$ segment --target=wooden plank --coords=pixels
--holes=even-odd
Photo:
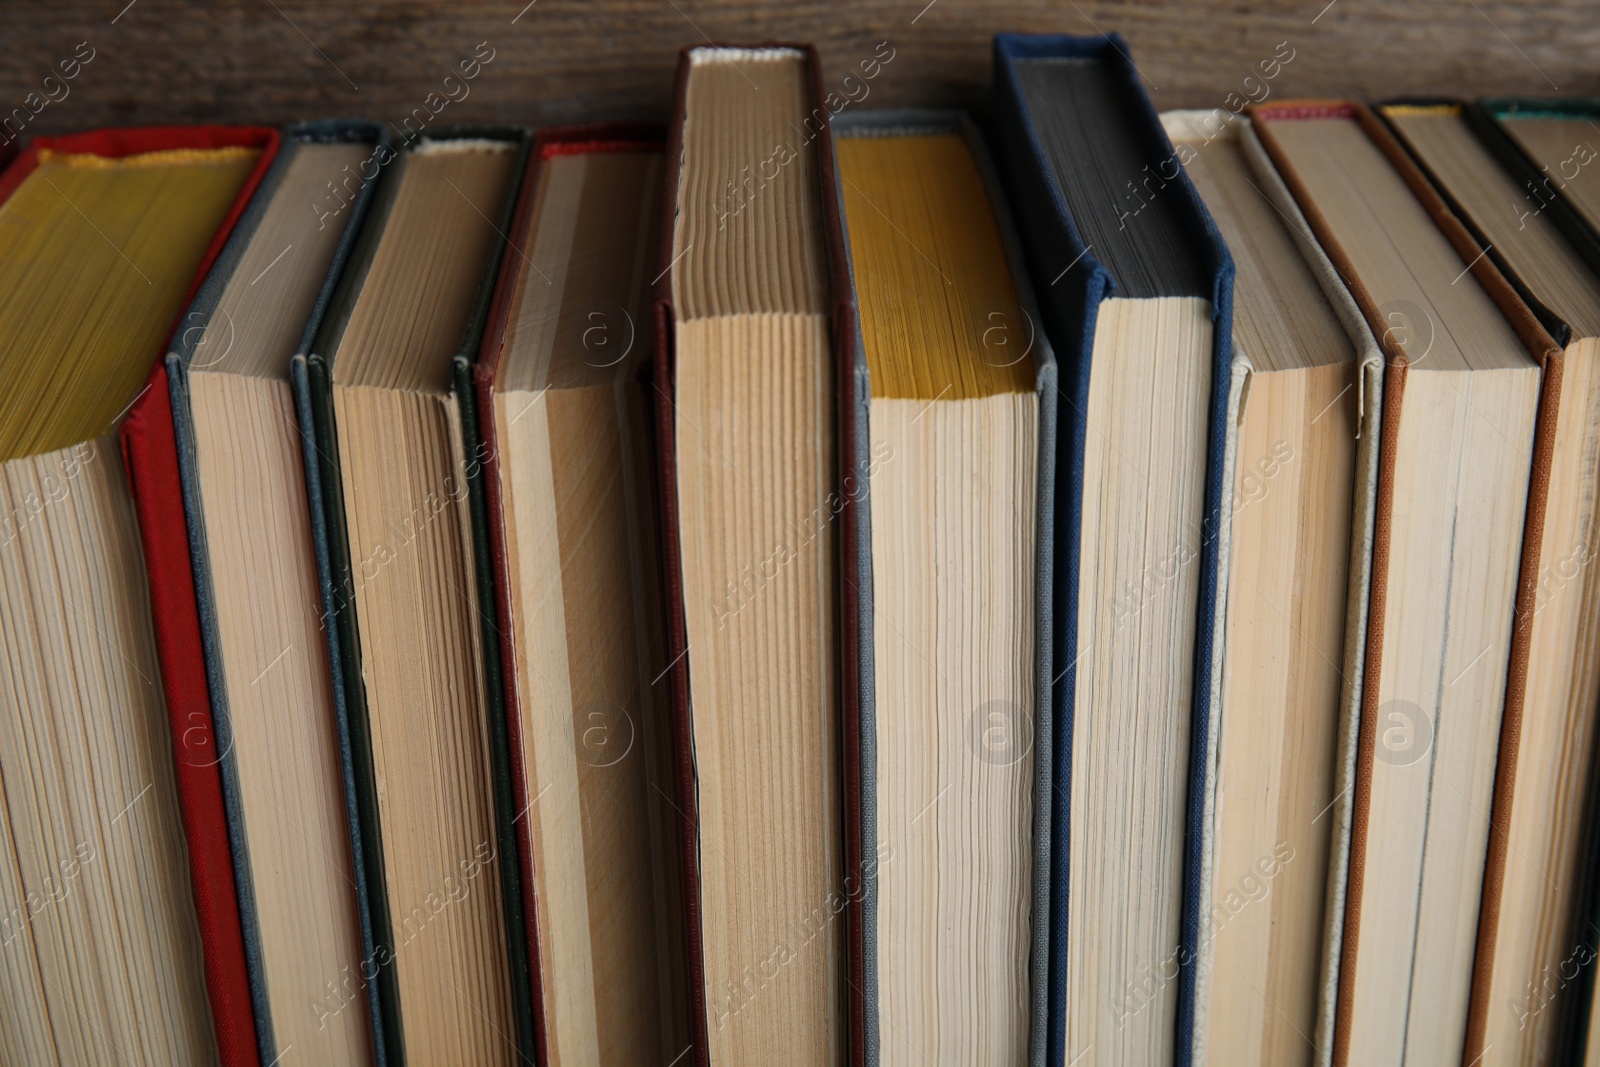
[[[1126,36],[1159,108],[1226,106],[1230,92],[1271,96],[1519,93],[1576,95],[1600,93],[1600,20],[1583,0],[1526,5],[1508,0],[1346,0],[1270,1],[1249,12],[1230,0],[1172,4],[1061,0],[858,0],[836,5],[810,0],[758,5],[727,0],[548,0],[446,4],[408,1],[319,4],[296,0],[209,3],[179,0],[20,0],[6,5],[0,65],[0,118],[33,134],[113,124],[228,120],[279,124],[302,118],[362,115],[394,123],[453,94],[431,122],[494,121],[539,124],[598,117],[662,117],[665,113],[677,48],[704,41],[811,40],[821,47],[829,83],[854,92],[863,106],[980,104],[990,71],[990,36],[997,30],[1086,33],[1116,29]],[[94,55],[71,82],[44,81],[82,42]],[[843,78],[876,54],[892,56],[872,80],[844,86]],[[468,82],[456,67],[475,53],[491,57]],[[1293,56],[1266,82],[1258,66],[1276,54]]]

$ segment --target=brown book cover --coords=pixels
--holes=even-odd
[[[1272,122],[1309,118],[1353,118],[1399,174],[1543,370],[1501,730],[1501,756],[1497,767],[1494,808],[1500,811],[1514,790],[1514,752],[1520,738],[1531,634],[1562,367],[1562,352],[1485,252],[1448,207],[1382,121],[1367,106],[1351,101],[1312,100],[1251,107],[1248,112],[1262,143],[1379,340],[1387,362],[1383,404],[1383,446],[1380,453],[1366,656],[1353,804],[1353,818],[1342,942],[1325,950],[1337,954],[1338,981],[1331,1056],[1336,1067],[1349,1065],[1349,1011],[1360,944],[1360,911],[1375,745],[1388,579],[1389,535],[1392,519],[1395,452],[1408,366],[1403,348],[1273,134]],[[1491,822],[1486,860],[1487,872],[1504,869],[1507,844],[1503,829]],[[1480,902],[1480,929],[1497,921],[1499,898],[1486,874],[1485,891]],[[1469,1057],[1472,1032],[1481,1033],[1483,1004],[1472,1003],[1468,1025]]]
[[[1455,114],[1509,178],[1531,188],[1545,176],[1485,107],[1449,98],[1409,97],[1378,104],[1375,112],[1453,212],[1558,345],[1571,352],[1568,346],[1577,340],[1573,326],[1540,300],[1469,210],[1452,195],[1447,181],[1431,167],[1401,127],[1404,114],[1418,112]],[[1463,1061],[1474,1064],[1487,1053],[1500,928],[1511,840],[1516,780],[1522,762],[1520,725],[1526,712],[1519,706],[1517,734],[1503,730],[1490,819],[1489,849],[1484,873],[1477,943]],[[1600,241],[1560,193],[1552,191],[1535,214],[1548,213],[1549,225],[1591,271],[1600,271]],[[1584,420],[1582,393],[1569,397],[1564,433],[1571,434],[1570,420]],[[1531,643],[1532,617],[1519,609],[1517,635]],[[1541,868],[1538,875],[1553,884],[1564,878],[1560,872],[1545,873]],[[1569,481],[1557,491],[1576,492],[1580,489]],[[1560,379],[1547,382],[1547,388],[1559,391]],[[1542,641],[1550,641],[1548,620]],[[1513,705],[1508,696],[1507,717]],[[1519,819],[1526,825],[1526,811]],[[1512,990],[1520,988],[1512,978]]]
[[[680,826],[682,888],[687,944],[686,958],[692,1054],[685,1062],[708,1067],[709,1055],[697,826],[697,797],[679,525],[675,444],[675,363],[672,270],[674,225],[679,205],[679,173],[675,168],[682,157],[687,83],[692,53],[699,48],[736,47],[713,43],[680,51],[666,151],[668,166],[659,247],[661,271],[654,281],[654,380],[664,595],[668,665],[661,680],[669,689]],[[848,1051],[852,1064],[864,1060],[860,892],[849,894],[848,887],[861,885],[859,738],[856,662],[858,624],[850,595],[840,596],[839,702],[842,725],[845,864]],[[822,221],[830,289],[830,327],[836,397],[846,396],[855,343],[848,307],[850,289],[844,241],[836,197],[828,194],[836,185],[829,102],[823,86],[820,59],[813,45],[766,42],[738,47],[794,49],[805,54],[811,89],[810,119],[815,118]],[[855,507],[848,497],[841,513],[836,565],[842,582],[857,571]],[[854,454],[844,443],[854,439],[851,406],[837,398],[836,462],[846,468]],[[845,472],[835,471],[836,487]]]

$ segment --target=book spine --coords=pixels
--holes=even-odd
[[[531,1046],[540,1065],[548,1062],[548,1039],[539,938],[538,900],[535,891],[529,791],[523,757],[520,698],[517,691],[515,639],[494,405],[494,386],[506,325],[521,272],[520,265],[535,205],[536,177],[541,158],[537,142],[527,161],[513,224],[501,264],[501,279],[489,312],[471,386],[476,400],[476,426],[482,465],[483,522],[491,571],[489,585],[480,592],[485,609],[494,611],[498,629],[493,639],[498,650],[502,706],[498,729],[491,731],[491,743],[503,745],[505,766],[496,763],[496,792],[507,788],[513,812],[510,828],[502,827],[500,864],[508,914],[521,924],[519,936],[525,947],[525,994],[531,1014]],[[457,386],[465,397],[466,382]]]
[[[677,215],[679,174],[673,169],[682,158],[686,95],[692,47],[680,52],[666,154],[667,168],[658,255],[662,266],[655,282],[653,376],[657,450],[657,508],[662,546],[662,591],[668,659],[663,671],[671,717],[673,761],[677,769],[676,794],[679,815],[680,867],[686,943],[684,958],[690,1017],[689,1035],[692,1051],[684,1067],[709,1067],[709,1046],[699,883],[698,813],[691,712],[689,704],[686,625],[683,609],[683,585],[676,485],[674,344],[672,290],[674,223]]]
[[[219,766],[220,757],[214,733],[184,510],[166,367],[158,365],[122,427],[121,444],[138,516],[149,583],[152,616],[174,750],[174,767],[189,857],[189,868],[204,957],[207,988],[221,1062],[228,1067],[256,1067],[260,1062]]]
[[[455,392],[462,409],[461,425],[472,536],[471,563],[478,590],[480,637],[483,653],[485,732],[488,742],[496,843],[496,867],[500,878],[507,945],[507,965],[519,1057],[530,1060],[537,1050],[540,1062],[546,1062],[542,1002],[535,999],[534,962],[538,957],[530,897],[524,893],[527,852],[516,825],[525,809],[526,784],[519,772],[522,747],[511,748],[509,691],[515,688],[506,665],[515,662],[508,615],[498,611],[506,571],[500,525],[490,521],[491,514],[499,515],[497,493],[493,512],[487,495],[487,483],[499,481],[493,438],[481,435],[471,363],[459,357],[454,364]]]
[[[290,375],[299,426],[314,549],[317,561],[319,589],[324,609],[320,623],[327,640],[337,730],[363,952],[357,979],[367,1000],[372,1024],[375,1060],[380,1067],[390,1062],[387,1050],[391,1044],[391,1033],[398,1034],[398,1023],[384,1012],[385,984],[393,980],[388,947],[389,925],[387,902],[371,872],[377,870],[381,878],[381,856],[372,855],[373,844],[365,837],[362,813],[369,798],[363,790],[364,779],[357,773],[358,760],[365,752],[353,732],[339,604],[341,595],[339,573],[336,566],[324,485],[325,478],[337,479],[338,467],[332,454],[323,450],[323,440],[333,449],[332,436],[320,437],[317,422],[319,407],[326,406],[326,376],[319,360],[313,372],[311,361],[299,354],[291,360]]]

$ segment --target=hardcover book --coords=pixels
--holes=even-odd
[[[1191,1043],[1187,1030],[1199,933],[1205,805],[1216,710],[1212,695],[1226,573],[1219,567],[1232,338],[1233,265],[1219,234],[1180,165],[1120,38],[1001,35],[995,41],[998,152],[1041,299],[1043,322],[1062,366],[1052,664],[1054,751],[1047,1032],[1038,1053],[1051,1065],[1072,1063],[1092,1048],[1098,1063],[1163,1062]]]
[[[1055,359],[1044,335],[999,181],[977,129],[957,112],[854,112],[834,124],[836,189],[850,257],[849,320],[840,338],[842,490],[848,495],[841,595],[848,603],[844,648],[853,648],[859,743],[862,937],[850,950],[862,954],[865,1062],[1025,1062],[1043,1034],[1049,876],[1052,727],[1049,697],[1057,385]],[[949,929],[970,930],[970,941],[952,942]]]
[[[838,491],[834,343],[843,322],[837,302],[847,289],[817,56],[810,48],[776,45],[751,48],[708,46],[684,50],[668,144],[655,308],[655,390],[666,588],[667,655],[681,824],[692,1051],[687,1062],[837,1064],[846,1058],[846,998],[859,1016],[857,993],[846,987],[847,866],[859,853],[845,828],[840,798],[852,776],[852,737],[841,729],[835,519],[845,503]]]
[[[515,847],[488,545],[472,512],[484,506],[471,377],[526,154],[526,136],[519,129],[462,127],[432,132],[405,145],[387,162],[354,250],[311,347],[290,364],[301,424],[334,690],[361,864],[358,888],[367,901],[372,941],[363,958],[362,980],[377,983],[377,1039],[388,1061],[451,1059],[504,1063],[531,1054],[535,1043]]]
[[[1257,108],[1251,116],[1263,145],[1382,343],[1388,361],[1360,733],[1352,798],[1352,833],[1342,899],[1343,927],[1324,957],[1337,989],[1321,1012],[1319,1052],[1339,1066],[1382,1059],[1420,1065],[1461,1061],[1502,717],[1519,717],[1527,672],[1526,628],[1541,544],[1562,354],[1466,229],[1455,219],[1380,120],[1359,104],[1311,101]]]
[[[0,821],[0,941],[0,1058],[13,1062],[78,1061],[257,1063],[255,1032],[240,960],[242,941],[220,806],[214,738],[207,729],[186,732],[207,710],[164,372],[158,358],[182,310],[270,163],[279,143],[276,131],[252,127],[150,127],[36,138],[0,177],[0,331],[6,336],[0,374],[9,385],[0,410],[0,601],[4,601],[0,685],[15,697],[0,727],[6,813]],[[161,524],[174,522],[176,537],[157,536]]]
[[[166,362],[204,662],[184,669],[206,671],[211,710],[184,729],[214,735],[240,918],[261,1063],[274,1063],[290,1050],[335,1062],[373,1058],[368,998],[360,995],[361,936],[350,833],[312,538],[300,437],[288,375],[291,357],[313,332],[348,252],[387,148],[374,125],[318,122],[285,130],[281,151],[182,321]]]
[[[1314,1062],[1313,1034],[1320,1002],[1327,888],[1349,846],[1348,787],[1353,773],[1380,431],[1383,362],[1374,337],[1246,120],[1220,110],[1164,113],[1180,162],[1195,183],[1233,254],[1237,275],[1224,497],[1232,520],[1222,526],[1228,568],[1224,646],[1212,679],[1219,718],[1211,752],[1204,828],[1196,993],[1193,1004],[1191,1064],[1270,1065]]]
[[[506,740],[540,1063],[671,1063],[687,1046],[672,743],[659,677],[665,664],[650,456],[651,398],[643,375],[652,357],[648,307],[661,199],[662,134],[655,126],[607,124],[542,130],[536,137],[475,374],[491,550],[506,708]]]
[[[1519,708],[1509,693],[1502,726],[1464,1056],[1470,1061],[1490,1048],[1542,1062],[1554,1053],[1558,1012],[1549,1006],[1551,981],[1576,949],[1569,926],[1582,857],[1580,830],[1600,685],[1600,587],[1582,578],[1597,532],[1595,464],[1600,460],[1600,264],[1592,231],[1568,209],[1551,209],[1525,191],[1542,177],[1502,128],[1481,108],[1449,102],[1417,101],[1381,105],[1378,112],[1461,221],[1564,350],[1559,378],[1550,382],[1557,418],[1550,447],[1548,496],[1532,618],[1518,618],[1519,635],[1526,643],[1526,683]]]
[[[1561,938],[1556,963],[1540,960],[1530,985],[1521,989],[1515,1007],[1528,1022],[1518,1030],[1548,1044],[1557,1062],[1600,1062],[1600,1029],[1593,1025],[1596,961],[1600,956],[1600,809],[1600,731],[1594,727],[1595,700],[1588,709],[1588,752],[1578,740],[1562,749],[1562,779],[1556,783],[1542,777],[1534,790],[1555,787],[1566,796],[1574,773],[1585,781],[1585,795],[1575,829],[1564,821],[1551,827],[1550,845],[1576,832],[1576,851],[1560,860],[1570,879],[1559,883],[1571,901],[1571,912],[1540,932],[1542,937]],[[1594,126],[1600,119],[1600,102],[1590,98],[1550,99],[1490,98],[1464,108],[1465,116],[1518,188],[1513,210],[1519,220],[1544,219],[1587,267],[1592,277],[1600,270],[1600,178],[1592,165],[1600,156],[1600,140]],[[1584,538],[1543,559],[1535,605],[1536,618],[1549,598],[1560,593],[1589,595],[1588,583],[1575,580],[1588,573],[1599,535],[1590,526]],[[1527,291],[1523,296],[1538,315],[1542,309],[1536,294]],[[1575,327],[1566,341],[1569,349],[1583,339]],[[1559,340],[1563,323],[1546,324]],[[1577,772],[1586,757],[1587,773]],[[1536,827],[1523,814],[1514,817]]]

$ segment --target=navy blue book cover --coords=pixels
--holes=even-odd
[[[1017,69],[1018,62],[1036,59],[1084,59],[1104,64],[1122,102],[1123,118],[1151,162],[1177,159],[1123,39],[1115,34],[1092,37],[1000,34],[995,39],[993,140],[1017,216],[1047,331],[1060,364],[1063,399],[1059,437],[1055,586],[1053,701],[1055,724],[1052,866],[1046,1064],[1065,1064],[1065,1011],[1071,844],[1071,783],[1082,511],[1085,480],[1086,419],[1096,326],[1100,303],[1118,294],[1119,282],[1086,244],[1039,137]],[[1233,263],[1223,240],[1182,168],[1175,165],[1161,195],[1174,197],[1177,215],[1200,256],[1209,281],[1214,343],[1199,561],[1201,569],[1193,674],[1183,896],[1179,948],[1177,1062],[1188,1064],[1193,1024],[1194,966],[1201,919],[1198,910],[1204,776],[1209,738],[1211,678],[1218,613],[1218,543],[1232,335]]]

